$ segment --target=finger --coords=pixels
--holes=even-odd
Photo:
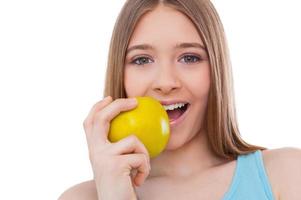
[[[150,173],[150,169],[148,164],[147,163],[147,158],[145,154],[128,154],[126,155],[122,155],[122,157],[121,158],[125,160],[125,164],[126,163],[129,165],[125,167],[128,167],[130,171],[131,170],[136,169],[137,171],[136,175],[134,178],[134,182],[136,186],[140,186],[145,180],[149,174]]]
[[[93,119],[93,127],[91,135],[91,140],[99,145],[99,143],[107,142],[108,140],[108,134],[111,120],[123,111],[126,111],[132,109],[137,106],[138,103],[136,99],[131,99],[121,98],[114,101],[102,109],[100,112],[96,113]]]
[[[144,145],[139,139],[138,137],[134,135],[131,135],[127,137],[122,139],[117,142],[113,143],[112,144],[110,149],[109,152],[114,155],[118,155],[134,153],[142,153],[146,155],[148,160],[148,164],[150,164],[150,158],[149,153],[145,146]]]
[[[86,138],[88,145],[89,150],[90,150],[92,146],[90,145],[91,141],[91,138],[90,138],[93,126],[93,118],[97,111],[101,110],[102,109],[110,103],[112,102],[112,98],[111,96],[107,96],[107,97],[96,103],[91,109],[87,117],[84,121],[84,124],[83,122]]]
[[[95,104],[94,105],[91,109],[88,115],[84,121],[84,126],[85,130],[86,128],[91,126],[93,121],[93,118],[96,112],[102,109],[110,103],[112,102],[112,97],[110,96],[108,96],[106,97]]]

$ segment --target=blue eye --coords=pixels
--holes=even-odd
[[[193,55],[184,55],[179,61],[189,64],[190,63],[196,63],[202,60],[201,57]],[[142,57],[135,58],[132,62],[131,60],[130,64],[141,65],[150,64],[148,63],[154,62],[151,59],[145,56],[140,56]]]
[[[132,61],[131,60],[131,64],[142,65],[150,63],[151,62],[147,62],[151,60],[147,57],[139,57],[137,58]]]
[[[200,61],[202,59],[200,57],[192,55],[186,55],[184,56],[179,60],[185,59],[184,60],[184,62],[187,63],[195,63]]]

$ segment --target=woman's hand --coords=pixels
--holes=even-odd
[[[97,103],[93,107],[84,122],[84,126],[89,152],[89,156],[93,171],[98,197],[101,200],[130,200],[137,199],[134,189],[134,185],[139,186],[143,183],[149,174],[150,168],[150,158],[148,152],[145,147],[136,136],[132,135],[125,138],[115,143],[111,143],[108,139],[108,134],[110,126],[110,121],[122,111],[130,110],[136,107],[137,103],[136,99],[116,99],[114,102],[109,95],[108,97]],[[135,169],[137,173],[133,175]]]

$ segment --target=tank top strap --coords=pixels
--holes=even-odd
[[[262,183],[267,196],[268,196],[269,199],[274,199],[274,198],[271,185],[267,174],[265,168],[263,160],[262,152],[261,150],[257,150],[254,154],[255,155],[256,163],[259,175],[260,178]]]
[[[265,169],[262,157],[262,153],[260,149],[256,151],[248,154],[238,156],[236,166],[235,172],[229,189],[224,196],[222,200],[243,199],[253,200],[258,199],[263,200],[274,200],[274,199],[270,183],[267,175]]]

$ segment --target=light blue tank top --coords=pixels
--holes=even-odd
[[[246,155],[239,155],[237,159],[236,167],[230,188],[224,196],[222,200],[275,200],[272,191],[271,187],[264,165],[261,152],[262,151],[258,150],[254,152]]]

